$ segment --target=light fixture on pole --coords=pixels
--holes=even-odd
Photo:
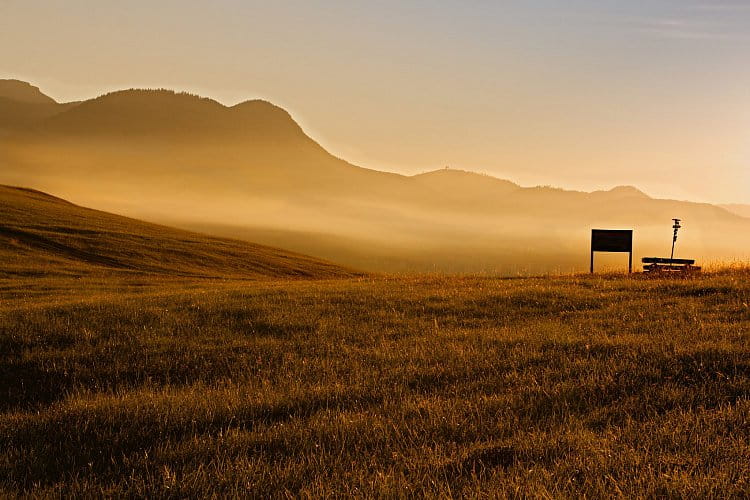
[[[671,254],[670,259],[670,265],[671,265],[674,258],[674,251],[676,240],[677,242],[678,231],[682,226],[680,225],[681,219],[673,218],[674,223],[672,227],[673,229],[673,237]]]

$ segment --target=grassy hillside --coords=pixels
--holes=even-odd
[[[0,495],[185,497],[234,496],[471,496],[728,498],[750,495],[750,273],[739,269],[680,281],[606,276],[514,279],[413,277],[331,281],[177,286],[144,279],[127,281],[0,279]]]
[[[324,278],[351,276],[351,272],[329,263],[294,253],[245,242],[209,237],[80,207],[58,198],[37,191],[0,185],[0,276],[11,277],[17,276],[84,275],[108,273],[140,273],[176,276],[259,279],[264,278],[300,277]]]

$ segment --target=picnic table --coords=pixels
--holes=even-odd
[[[694,272],[699,272],[702,268],[699,266],[695,266],[695,259],[685,259],[649,257],[642,258],[644,273],[679,272],[683,273]]]

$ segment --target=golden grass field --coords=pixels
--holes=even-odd
[[[0,281],[0,492],[46,496],[358,496],[721,497],[750,495],[750,272],[737,268],[683,280],[617,276],[578,276],[514,279],[467,277],[367,277],[313,281],[219,281],[152,277],[7,278]]]
[[[37,192],[2,187],[0,201],[0,496],[69,497],[308,497],[331,496],[388,497],[430,496],[547,497],[745,497],[750,489],[750,269],[741,267],[713,271],[685,279],[614,275],[517,278],[362,274],[281,250],[175,230],[78,207]]]

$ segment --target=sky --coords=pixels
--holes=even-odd
[[[447,166],[487,173],[525,185],[548,185],[581,190],[607,189],[617,185],[634,185],[653,196],[711,202],[750,203],[750,0],[429,0],[340,0],[260,1],[248,0],[180,1],[0,0],[0,78],[16,78],[31,82],[58,101],[86,99],[117,89],[163,87],[199,93],[229,105],[259,97],[286,108],[310,135],[337,156],[364,167],[413,174]]]

